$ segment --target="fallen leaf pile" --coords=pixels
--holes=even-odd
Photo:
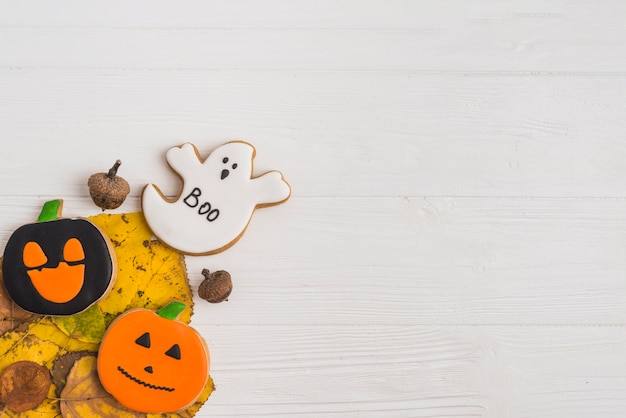
[[[109,324],[120,314],[132,308],[144,308],[157,310],[175,299],[184,303],[189,307],[177,319],[189,324],[193,310],[192,294],[187,278],[184,257],[178,252],[167,247],[158,241],[151,240],[152,235],[140,212],[125,214],[102,214],[87,219],[99,226],[112,241],[117,260],[117,278],[107,296],[82,313],[65,317],[53,317],[30,314],[18,308],[8,296],[4,287],[0,285],[0,375],[10,366],[21,361],[28,361],[45,367],[50,371],[51,383],[44,400],[25,412],[18,413],[17,408],[7,400],[0,407],[0,417],[59,417],[69,418],[90,416],[111,417],[134,417],[159,418],[193,417],[215,388],[210,378],[200,398],[191,406],[184,411],[168,414],[146,414],[130,411],[121,406],[101,385],[97,375],[96,356],[100,342]],[[14,388],[11,394],[11,399],[24,395],[27,390],[41,389],[42,385],[34,387]],[[2,393],[2,381],[0,377],[0,396]]]

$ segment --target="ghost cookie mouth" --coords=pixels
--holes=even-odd
[[[148,388],[156,390],[160,390],[170,392],[172,392],[176,389],[170,387],[153,385],[144,381],[133,376],[120,366],[118,366],[117,369],[120,373],[129,379],[139,384]]]

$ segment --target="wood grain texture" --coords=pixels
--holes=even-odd
[[[189,140],[205,155],[222,142],[241,138],[257,145],[256,169],[260,172],[276,168],[288,173],[296,196],[525,196],[561,197],[568,196],[618,197],[626,195],[626,148],[624,127],[626,76],[499,76],[362,72],[358,73],[275,71],[52,70],[0,70],[0,120],[13,139],[3,150],[15,156],[0,167],[0,176],[9,176],[17,169],[37,167],[45,172],[55,172],[33,185],[28,177],[18,176],[6,187],[5,194],[44,193],[57,182],[69,183],[90,173],[75,166],[63,171],[56,169],[69,151],[94,158],[88,169],[106,170],[117,158],[134,162],[121,168],[136,189],[152,181],[169,194],[177,193],[178,178],[162,163],[165,149]],[[72,187],[71,194],[79,197],[85,192]],[[52,135],[55,140],[41,141]]]
[[[132,18],[118,19],[120,9],[110,9],[101,16],[90,7],[79,7],[71,18],[62,17],[61,7],[47,15],[50,6],[44,6],[34,26],[28,19],[31,10],[42,5],[41,1],[19,7],[14,13],[22,25],[16,25],[10,13],[4,20],[2,47],[7,52],[0,57],[0,66],[38,67],[223,68],[346,70],[369,70],[538,71],[578,71],[597,72],[626,70],[626,50],[624,43],[623,6],[616,10],[613,2],[608,2],[591,16],[584,3],[571,5],[565,13],[564,6],[520,3],[513,5],[482,1],[468,3],[458,0],[425,5],[405,0],[382,6],[379,2],[370,1],[364,6],[345,1],[339,3],[325,2],[318,5],[281,1],[255,8],[249,1],[238,2],[224,9],[216,2],[195,2],[188,8],[177,8],[178,19],[169,20],[172,3],[161,10],[150,2],[143,1],[130,7],[137,23]],[[144,10],[155,10],[158,17],[144,17]],[[314,19],[304,27],[297,24],[312,15]],[[581,38],[580,25],[592,36]],[[82,16],[94,23],[85,26]],[[354,13],[355,8],[369,12]],[[220,13],[229,17],[213,18]],[[189,14],[193,18],[180,18]]]
[[[256,173],[279,168],[293,187],[292,199],[282,206],[257,211],[244,237],[228,251],[210,257],[186,257],[190,285],[196,292],[203,268],[229,270],[235,286],[228,303],[213,305],[197,299],[192,323],[209,342],[216,389],[198,417],[347,417],[622,418],[626,409],[626,164],[626,47],[626,8],[621,1],[545,1],[279,0],[187,1],[150,0],[98,2],[25,0],[20,2],[0,1],[0,214],[0,247],[15,228],[35,218],[43,201],[62,196],[66,217],[100,213],[87,196],[86,179],[94,172],[107,170],[116,159],[124,161],[119,173],[131,182],[131,196],[117,212],[139,211],[142,186],[155,182],[169,197],[178,194],[179,180],[162,159],[167,148],[190,140],[204,156],[223,142],[242,138],[257,146]]]
[[[213,375],[225,385],[234,385],[247,394],[247,402],[242,405],[238,394],[216,391],[211,406],[212,413],[219,416],[381,417],[487,417],[594,416],[620,417],[626,405],[624,397],[626,364],[623,360],[615,361],[617,355],[626,349],[622,327],[577,327],[557,326],[531,327],[491,326],[487,327],[357,326],[298,326],[251,326],[247,327],[209,326],[200,329],[214,340],[213,353],[240,359],[215,366]]]

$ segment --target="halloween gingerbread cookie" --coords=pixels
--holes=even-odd
[[[165,413],[178,411],[192,405],[202,392],[209,378],[209,352],[203,339],[194,329],[175,318],[187,307],[182,303],[174,301],[156,312],[148,309],[134,309],[121,314],[109,327],[103,338],[98,355],[97,365],[99,377],[104,388],[124,406],[135,411],[150,413]]]
[[[142,208],[146,221],[156,236],[167,245],[184,253],[197,255],[218,253],[230,247],[242,236],[256,208],[271,206],[285,202],[290,196],[291,188],[279,171],[270,171],[258,177],[252,177],[255,149],[251,144],[240,141],[227,143],[217,148],[203,161],[194,145],[188,143],[170,149],[165,156],[170,167],[179,174],[183,181],[182,192],[174,199],[167,199],[154,184],[150,184],[145,187],[142,198]]]
[[[21,226],[10,236],[4,251],[2,269],[4,284],[9,294],[16,304],[27,311],[38,314],[63,316],[76,314],[86,309],[105,295],[113,284],[115,277],[115,256],[108,239],[98,227],[87,219],[79,218],[59,218],[62,208],[62,200],[54,200],[45,203],[37,222]]]

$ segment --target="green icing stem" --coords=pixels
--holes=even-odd
[[[157,311],[157,315],[158,315],[166,319],[175,320],[182,312],[187,306],[183,303],[178,301],[174,301],[169,303],[169,304],[162,308]]]
[[[43,222],[55,220],[59,218],[61,214],[62,206],[62,199],[58,199],[45,202],[37,220],[37,222]]]

